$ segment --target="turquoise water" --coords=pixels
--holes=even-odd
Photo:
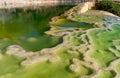
[[[21,46],[25,49],[29,51],[36,51],[40,50],[44,48],[52,47],[62,42],[62,38],[60,37],[55,37],[44,34],[44,32],[49,30],[50,28],[49,24],[48,23],[52,17],[57,16],[55,15],[60,15],[62,13],[66,10],[70,8],[72,6],[57,6],[53,7],[49,7],[36,9],[8,9],[0,10],[0,49],[5,50],[5,48],[9,45],[13,44],[17,44]]]

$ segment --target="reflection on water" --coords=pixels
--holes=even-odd
[[[50,26],[48,25],[48,21],[49,21],[51,17],[58,15],[62,13],[69,8],[71,7],[69,6],[58,6],[54,7],[47,8],[31,9],[8,9],[0,10],[0,48],[3,49],[9,45],[14,44],[18,44],[25,48],[26,50],[30,50],[35,51],[40,50],[40,49],[54,46],[63,41],[62,40],[60,37],[57,37],[49,36],[43,33],[48,30],[49,30]]]

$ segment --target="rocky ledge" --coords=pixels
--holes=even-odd
[[[50,62],[55,62],[59,60],[59,58],[55,53],[51,53],[51,49],[48,48],[47,50],[47,48],[37,52],[28,52],[26,51],[21,47],[17,45],[12,45],[8,46],[8,47],[6,51],[7,56],[8,55],[12,55],[18,58],[25,58],[24,62],[23,60],[21,64],[22,65],[24,66],[39,62],[43,61],[47,61],[48,60]]]

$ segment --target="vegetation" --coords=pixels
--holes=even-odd
[[[117,15],[120,16],[120,10],[119,6],[120,8],[120,4],[117,3],[111,0],[101,0],[103,1],[99,1],[96,5],[96,9],[101,10],[103,10],[108,11]]]

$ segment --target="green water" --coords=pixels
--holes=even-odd
[[[0,49],[4,50],[7,46],[13,44],[17,44],[21,46],[25,49],[29,51],[35,51],[40,50],[44,48],[52,47],[62,42],[62,38],[60,37],[55,37],[44,34],[45,31],[49,30],[50,27],[48,23],[52,17],[57,16],[55,15],[60,15],[62,13],[66,10],[70,8],[72,6],[53,6],[55,7],[50,7],[35,9],[8,9],[0,10]]]

